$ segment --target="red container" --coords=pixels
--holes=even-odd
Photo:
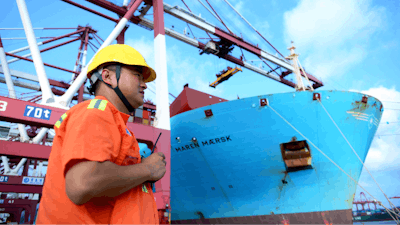
[[[143,113],[143,119],[147,119],[148,121],[150,114],[150,112],[146,110],[144,110]]]

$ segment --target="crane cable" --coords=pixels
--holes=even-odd
[[[241,15],[227,0],[223,0],[241,17],[252,29],[253,29],[257,32],[256,33],[260,35],[274,50],[280,54],[283,58],[284,59],[287,61],[286,59],[274,46],[262,35]]]
[[[194,35],[193,30],[192,32],[191,28],[188,23],[186,23],[194,38],[195,40],[196,38]],[[192,13],[192,12],[185,2],[183,1],[185,0],[181,0],[183,3],[191,13]]]
[[[199,3],[201,3],[201,5],[209,11],[219,22],[223,22],[208,8],[201,0],[198,0]]]
[[[234,34],[227,26],[222,20],[212,6],[208,1],[209,0],[205,0],[211,8],[215,14],[219,19],[220,21],[231,34]]]

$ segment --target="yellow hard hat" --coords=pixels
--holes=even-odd
[[[132,47],[128,45],[122,44],[113,44],[115,45],[110,45],[100,50],[95,56],[93,60],[88,67],[87,76],[90,79],[94,71],[100,66],[106,63],[110,63],[114,62],[119,63],[126,65],[139,66],[143,67],[143,76],[145,83],[150,82],[156,79],[156,74],[154,70],[148,65],[142,55],[136,50]]]

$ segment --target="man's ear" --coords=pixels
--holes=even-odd
[[[110,70],[109,70],[105,68],[105,69],[102,70],[102,75],[101,73],[103,81],[104,82],[112,86],[113,86],[112,83],[112,79],[111,75]]]

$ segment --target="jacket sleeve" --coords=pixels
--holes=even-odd
[[[109,108],[103,111],[95,108],[91,109],[84,109],[83,112],[77,113],[70,118],[67,125],[62,147],[61,159],[64,172],[64,177],[70,168],[80,162],[87,161],[96,161],[101,162],[108,161],[115,162],[116,159],[119,153],[121,141],[121,137],[119,129],[115,122],[113,114]]]

